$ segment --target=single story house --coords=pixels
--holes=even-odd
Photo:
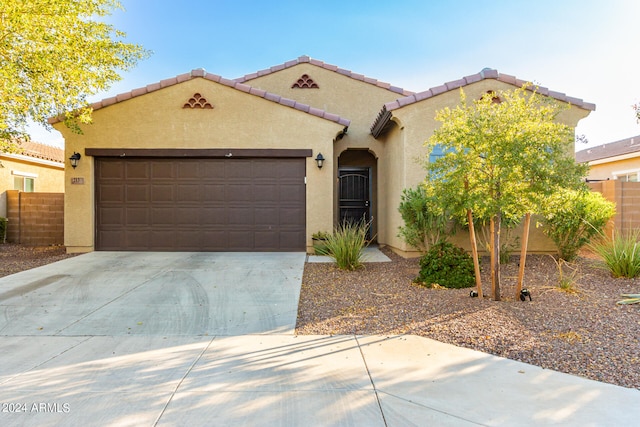
[[[619,180],[625,182],[640,182],[640,135],[586,149],[576,152],[576,161],[580,163],[588,163],[590,168],[587,180],[592,181]]]
[[[64,172],[64,150],[61,148],[39,143],[32,141],[24,141],[19,144],[18,149],[15,153],[0,152],[0,217],[7,217],[7,190],[18,190],[24,192],[36,192],[59,193],[64,192],[65,177]]]
[[[526,82],[489,68],[419,93],[404,89],[305,56],[232,80],[199,69],[94,103],[93,124],[84,127],[82,135],[71,133],[59,120],[51,120],[66,139],[66,158],[80,154],[76,168],[67,168],[65,204],[65,244],[70,252],[101,250],[213,251],[304,251],[312,247],[312,233],[331,230],[345,218],[364,218],[372,220],[372,235],[380,245],[388,245],[402,254],[413,251],[397,235],[402,222],[398,209],[403,188],[416,186],[426,175],[420,160],[426,156],[424,144],[438,124],[434,119],[437,110],[458,105],[462,87],[470,99],[479,98],[488,91],[519,88]],[[545,88],[538,88],[542,94],[571,105],[558,119],[573,127],[596,106]],[[535,250],[538,238],[532,237],[530,247]]]

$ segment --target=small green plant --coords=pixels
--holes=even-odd
[[[619,277],[634,278],[640,275],[640,230],[637,229],[630,232],[624,233],[617,233],[614,231],[610,237],[602,235],[601,239],[590,246],[602,259],[613,277]]]
[[[561,258],[557,259],[555,257],[551,256],[552,259],[556,265],[558,273],[558,286],[560,290],[569,293],[576,293],[578,292],[576,288],[578,275],[579,275],[579,268],[576,264],[568,262]]]
[[[419,263],[421,268],[417,280],[428,287],[433,287],[437,285],[448,288],[465,288],[474,286],[474,267],[472,258],[463,249],[445,241],[440,241],[431,247],[421,258]]]
[[[449,214],[439,205],[435,196],[430,196],[423,185],[420,185],[414,189],[410,188],[404,189],[401,198],[401,202],[398,209],[404,222],[404,226],[399,227],[398,237],[402,238],[406,243],[424,253],[430,247],[438,242],[443,236],[451,234],[453,222],[449,220]]]
[[[362,266],[361,260],[363,249],[367,244],[367,239],[366,239],[371,222],[359,221],[361,222],[352,222],[346,221],[337,227],[333,234],[327,236],[326,243],[327,255],[333,258],[339,268],[346,270],[354,270]]]
[[[0,243],[6,243],[6,239],[8,223],[8,219],[3,217],[0,217]]]
[[[640,304],[640,294],[623,294],[621,295],[624,299],[622,300],[617,302],[617,304]]]
[[[583,190],[562,190],[549,197],[543,207],[543,218],[544,232],[557,246],[560,258],[570,262],[576,258],[580,249],[590,242],[592,238],[600,233],[608,221],[615,213],[615,204],[606,200],[600,193]]]
[[[328,255],[328,249],[326,243],[326,241],[330,235],[327,231],[320,231],[313,234],[312,236],[314,252],[318,255]]]

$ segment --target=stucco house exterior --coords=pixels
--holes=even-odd
[[[636,136],[578,151],[576,154],[576,161],[580,163],[588,163],[590,168],[587,180],[592,181],[619,180],[625,182],[640,182],[640,135]]]
[[[64,193],[64,149],[30,141],[22,141],[16,153],[8,153],[0,152],[0,217],[7,217],[7,191],[14,190],[25,192]]]
[[[481,97],[486,91],[517,88],[526,82],[490,69],[419,92],[409,91],[302,55],[294,60],[231,80],[198,69],[94,104],[93,124],[83,127],[84,135],[73,134],[56,120],[51,120],[66,139],[66,159],[78,152],[81,156],[76,168],[67,168],[65,199],[65,244],[71,253],[97,250],[260,251],[302,251],[312,247],[312,233],[330,230],[344,218],[372,218],[372,234],[378,243],[408,254],[412,249],[396,236],[402,221],[397,209],[403,188],[416,186],[426,176],[420,161],[427,155],[423,145],[436,127],[435,111],[459,103],[459,88],[463,88],[470,99]],[[559,119],[573,127],[596,106],[541,87],[539,92],[571,106]],[[535,250],[537,238],[533,236],[530,246]]]

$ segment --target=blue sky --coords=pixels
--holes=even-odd
[[[577,150],[640,134],[631,105],[640,101],[640,55],[638,23],[640,16],[640,2],[636,0],[547,0],[527,1],[489,0],[481,1],[453,0],[339,1],[329,0],[283,1],[192,0],[184,2],[161,0],[121,0],[126,11],[116,11],[108,20],[127,34],[126,41],[141,44],[153,53],[107,92],[91,97],[95,101],[198,68],[229,78],[234,78],[305,55],[409,90],[420,91],[479,71],[489,67],[596,104],[596,111],[580,122],[576,132],[587,137],[589,145],[579,144]],[[33,139],[58,146],[62,143],[60,133],[34,130]]]

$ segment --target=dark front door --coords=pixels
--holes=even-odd
[[[339,204],[340,222],[348,221],[350,222],[369,221],[370,217],[370,168],[340,168],[338,173],[339,175]]]

